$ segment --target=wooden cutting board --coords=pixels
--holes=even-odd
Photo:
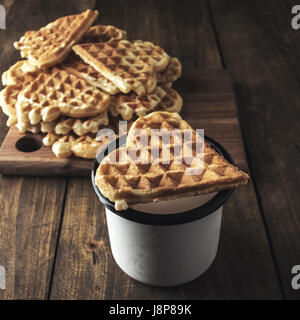
[[[192,127],[205,130],[205,134],[212,137],[225,146],[232,155],[237,164],[242,164],[243,152],[242,143],[236,109],[234,93],[230,79],[225,70],[196,72],[192,71],[184,71],[184,76],[175,83],[174,88],[182,95],[184,102],[181,113],[182,117],[190,123]],[[25,134],[21,133],[15,128],[11,128],[8,133],[4,141],[0,150],[0,173],[4,175],[19,175],[74,176],[89,177],[91,172],[93,161],[74,157],[63,159],[57,159],[49,147],[42,146],[42,135]]]

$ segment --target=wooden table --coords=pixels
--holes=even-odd
[[[299,187],[300,133],[299,129],[300,79],[299,64],[300,48],[299,33],[290,27],[292,0],[260,1],[237,1],[230,0],[150,1],[78,1],[6,0],[0,2],[7,7],[7,30],[0,30],[0,73],[4,71],[19,58],[19,54],[11,45],[25,30],[37,28],[60,16],[80,12],[87,8],[97,8],[100,12],[99,24],[112,24],[126,30],[132,39],[142,39],[154,41],[183,62],[183,76],[187,70],[206,70],[227,69],[232,79],[236,94],[240,124],[230,115],[221,120],[215,117],[213,108],[203,115],[211,136],[219,140],[231,152],[239,166],[250,173],[252,181],[245,187],[237,189],[225,208],[219,249],[217,257],[212,266],[203,276],[188,284],[173,288],[158,288],[144,285],[131,279],[119,269],[112,258],[103,210],[92,189],[90,180],[77,178],[2,176],[0,182],[0,264],[6,267],[6,290],[0,290],[0,299],[244,299],[300,299],[300,292],[291,287],[292,267],[300,263],[300,206]],[[0,113],[0,143],[4,140],[8,129],[5,125],[6,117]],[[212,130],[224,127],[224,131]]]

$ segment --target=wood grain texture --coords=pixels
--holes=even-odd
[[[211,25],[210,17],[207,11],[207,6],[205,1],[168,1],[149,1],[123,0],[117,1],[98,1],[99,21],[104,24],[112,24],[118,27],[126,29],[129,39],[134,40],[139,39],[153,41],[157,44],[162,46],[170,55],[178,57],[183,63],[183,72],[186,69],[202,68],[217,69],[222,68],[220,57],[216,49],[213,32]]]
[[[299,5],[299,2],[296,0],[282,0],[285,2],[289,9],[290,14],[291,12],[291,11],[293,7],[293,6],[298,5]],[[293,16],[292,14],[291,17]]]
[[[0,290],[0,299],[46,299],[48,292],[51,273],[53,265],[56,244],[65,188],[65,180],[57,178],[39,178],[3,177],[2,175],[0,182],[0,263],[6,270],[6,290]]]
[[[299,264],[300,258],[300,243],[299,239],[300,221],[299,209],[300,205],[299,194],[300,190],[299,173],[300,149],[300,126],[299,122],[300,110],[300,74],[299,61],[300,47],[299,43],[300,33],[292,29],[290,24],[291,16],[290,11],[283,1],[260,1],[242,2],[237,6],[235,1],[227,1],[217,0],[212,2],[212,12],[226,67],[230,70],[235,86],[245,142],[249,156],[253,179],[256,185],[264,217],[284,291],[284,296],[291,299],[300,299],[299,293],[291,287],[291,270],[294,265]]]
[[[89,177],[92,168],[93,160],[78,158],[74,156],[63,159],[58,159],[54,154],[51,147],[44,146],[42,141],[43,135],[41,134],[35,135],[28,133],[21,133],[14,127],[9,130],[9,131],[0,149],[0,173],[4,175],[24,175],[47,176],[76,176]],[[37,150],[31,148],[36,146]]]
[[[50,299],[205,299],[262,298],[275,299],[281,297],[268,245],[252,185],[236,190],[231,200],[224,210],[224,216],[218,255],[212,267],[202,276],[195,281],[185,285],[173,288],[157,288],[141,284],[131,279],[118,268],[111,254],[103,208],[93,191],[90,180],[70,179],[55,268]],[[205,128],[205,133],[221,142],[232,154],[241,168],[248,170],[242,144],[231,82],[224,71],[212,71],[198,70],[194,72],[183,73],[183,77],[175,85],[184,98],[183,117],[196,128]],[[127,25],[120,26],[126,30],[130,29],[130,21],[136,21],[133,12]],[[142,11],[137,11],[135,15],[143,15]],[[149,11],[143,7],[145,14]],[[165,40],[163,47],[169,43]],[[162,11],[157,9],[157,15]],[[205,42],[200,40],[205,48]],[[186,21],[182,21],[182,28]],[[143,38],[148,38],[146,33]],[[154,4],[150,2],[149,6]]]
[[[7,177],[0,177],[0,264],[6,268],[6,290],[0,290],[0,299],[47,299],[53,265],[66,185],[66,179],[59,178]],[[50,2],[32,0],[28,1],[15,1],[7,15],[7,30],[0,30],[0,41],[1,45],[0,58],[0,74],[21,57],[13,47],[13,41],[17,40],[26,30],[39,28],[53,19],[63,15],[78,12],[95,5],[94,1],[54,1]],[[0,142],[1,144],[8,130],[5,125],[7,117],[0,113]]]

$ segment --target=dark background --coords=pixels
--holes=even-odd
[[[235,91],[243,141],[252,182],[246,191],[236,191],[234,200],[227,205],[236,214],[224,216],[218,256],[209,271],[195,281],[182,287],[160,289],[142,285],[125,276],[114,264],[110,252],[104,221],[97,218],[100,208],[87,180],[55,178],[0,177],[0,264],[5,265],[11,275],[6,290],[0,290],[0,299],[246,299],[300,299],[300,292],[291,288],[292,267],[300,263],[300,200],[299,196],[300,130],[300,32],[291,28],[291,9],[298,1],[288,0],[217,0],[173,1],[169,0],[125,1],[65,1],[12,0],[0,2],[7,6],[7,30],[0,30],[0,73],[4,71],[20,57],[12,45],[26,30],[38,28],[61,16],[80,12],[88,8],[97,8],[100,13],[98,23],[111,24],[126,30],[131,39],[152,40],[183,62],[183,76],[191,69],[198,70],[227,69],[231,77]],[[0,113],[0,143],[8,130],[5,125],[6,117]],[[71,250],[78,245],[82,245],[84,251]],[[90,265],[84,262],[88,256],[92,258]],[[79,215],[70,215],[75,210]],[[95,243],[86,240],[97,239]],[[96,225],[98,232],[94,237]]]

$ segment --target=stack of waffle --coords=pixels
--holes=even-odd
[[[182,98],[172,87],[173,82],[181,76],[181,64],[177,58],[171,58],[162,48],[147,41],[130,41],[126,39],[126,32],[115,27],[101,25],[91,26],[99,15],[97,11],[88,10],[80,14],[60,18],[37,31],[27,31],[14,45],[25,59],[17,62],[2,74],[2,83],[6,86],[0,93],[0,104],[4,113],[8,116],[7,125],[17,127],[19,131],[45,135],[43,141],[45,145],[50,147],[58,158],[68,157],[72,155],[85,158],[95,158],[97,149],[104,141],[97,141],[97,132],[104,127],[111,127],[117,132],[116,119],[133,121],[140,116],[144,116],[155,109],[173,112],[180,112],[182,105]]]

